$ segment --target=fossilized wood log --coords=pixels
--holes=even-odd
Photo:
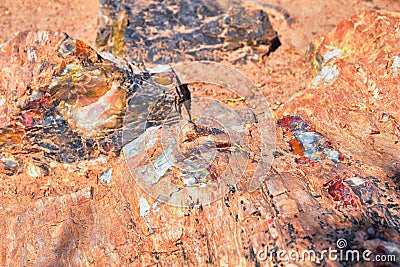
[[[209,265],[256,266],[264,264],[257,255],[262,249],[271,251],[281,249],[303,251],[308,248],[319,252],[328,248],[334,249],[338,238],[347,238],[348,248],[362,250],[368,249],[377,254],[398,254],[400,239],[399,233],[398,126],[398,101],[397,79],[399,14],[370,10],[341,23],[328,35],[317,40],[312,51],[317,73],[309,88],[302,92],[276,114],[279,119],[276,157],[271,170],[262,186],[254,192],[246,192],[246,180],[238,182],[223,198],[208,205],[182,208],[159,204],[142,190],[134,180],[123,157],[111,156],[104,160],[88,160],[81,164],[50,164],[49,174],[37,173],[34,161],[26,154],[29,164],[22,165],[23,172],[6,175],[3,170],[0,177],[3,190],[0,206],[1,263],[11,265],[17,262],[29,266],[46,262],[61,265],[182,265],[205,266]],[[274,254],[264,261],[272,264],[287,263]],[[1,58],[10,64],[18,51],[11,50]],[[320,262],[324,265],[334,266],[341,264],[326,258]],[[33,67],[25,60],[18,65]],[[109,168],[107,179],[102,176]],[[10,88],[1,88],[3,93]],[[311,266],[312,262],[301,263]]]

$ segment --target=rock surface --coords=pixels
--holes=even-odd
[[[0,261],[4,265],[12,265],[17,262],[23,265],[153,265],[205,265],[259,266],[265,263],[258,255],[261,250],[295,249],[299,251],[310,249],[320,252],[328,248],[335,249],[337,238],[346,238],[350,249],[369,249],[375,254],[395,254],[399,260],[399,200],[398,161],[398,114],[397,69],[396,64],[399,17],[397,13],[371,11],[363,13],[338,25],[333,32],[316,40],[310,56],[317,73],[309,86],[275,114],[278,119],[277,146],[273,168],[260,188],[252,192],[246,190],[246,180],[231,186],[225,197],[208,205],[194,205],[182,208],[162,204],[162,199],[154,199],[141,189],[131,175],[127,160],[114,154],[85,159],[67,165],[53,160],[47,173],[36,165],[34,155],[27,155],[20,172],[14,173],[4,170],[0,175],[3,190],[0,209],[2,239]],[[1,142],[20,141],[26,128],[18,125],[22,130],[10,136],[2,134]],[[22,86],[16,91],[31,97],[25,76],[20,73]],[[21,104],[6,102],[12,116],[21,113]],[[3,60],[10,61],[24,49],[15,49],[3,54]],[[264,261],[271,264],[289,263],[273,254]],[[51,52],[66,37],[62,35],[52,43],[46,44]],[[2,160],[7,168],[17,165],[13,156]],[[320,263],[330,266],[349,263],[332,261],[326,258]],[[27,44],[17,39],[7,47],[23,47]],[[3,117],[3,131],[9,130],[10,117]],[[91,180],[91,187],[81,188],[81,179]],[[54,77],[52,73],[41,81],[48,86]],[[14,99],[23,103],[23,99],[3,94],[4,100]],[[40,68],[26,60],[18,65]],[[5,83],[2,93],[11,88]],[[313,262],[305,262],[300,264],[312,266]],[[15,156],[24,155],[17,150]]]
[[[398,152],[400,148],[399,137],[400,104],[398,100],[399,94],[398,86],[399,64],[398,22],[400,18],[398,13],[382,12],[364,12],[359,15],[339,24],[336,29],[327,35],[320,36],[311,46],[309,53],[310,61],[316,74],[306,89],[302,92],[282,110],[282,114],[304,114],[309,118],[334,141],[337,142],[341,151],[351,153],[354,158],[359,158],[367,153],[368,157],[362,161],[371,166],[379,166],[389,175],[396,177],[400,169],[399,163],[400,157]]]
[[[268,55],[280,46],[278,35],[271,25],[268,15],[265,11],[258,9],[247,9],[242,6],[240,1],[167,0],[161,3],[157,1],[135,2],[124,1],[118,2],[100,1],[99,29],[96,42],[98,46],[115,53],[120,53],[134,61],[149,64],[165,64],[173,62],[181,62],[185,60],[211,60],[218,61],[231,57],[234,51],[245,47],[249,50],[255,50],[247,56],[258,53]],[[243,55],[236,58],[247,57],[246,52],[241,51]]]

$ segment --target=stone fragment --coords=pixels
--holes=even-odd
[[[104,1],[100,1],[99,29],[96,42],[98,46],[118,54],[125,54],[132,60],[139,62],[162,64],[173,62],[181,62],[186,58],[194,60],[214,60],[218,61],[229,58],[229,52],[248,46],[254,48],[255,53],[268,55],[280,46],[279,39],[269,20],[268,14],[261,10],[249,10],[241,6],[241,1],[168,0],[161,2],[155,1],[124,3]],[[246,57],[246,53],[242,52],[242,57]]]
[[[100,176],[100,180],[104,182],[109,184],[111,182],[113,169],[111,168],[105,172]]]
[[[123,118],[128,102],[130,114],[146,117],[150,113],[149,109],[160,96],[165,94],[165,85],[172,87],[175,80],[170,68],[156,69],[148,71],[135,68],[109,55],[103,57],[84,42],[74,39],[63,33],[44,31],[32,32],[26,31],[19,33],[1,47],[0,52],[0,92],[0,152],[6,153],[11,149],[39,154],[60,162],[72,163],[81,160],[93,159],[102,155],[112,155],[108,152],[113,151],[117,156],[122,145],[121,130]],[[144,92],[152,92],[153,96],[148,98],[139,105],[129,102],[134,95]],[[135,121],[137,128],[132,127],[131,133],[137,137],[146,127],[145,123],[137,118],[130,118]],[[153,114],[154,125],[159,119],[160,113]],[[167,82],[165,77],[170,78]]]
[[[278,125],[283,128],[288,143],[293,153],[299,156],[298,162],[311,161],[309,162],[320,161],[324,158],[327,158],[336,163],[343,159],[343,156],[333,148],[331,142],[324,137],[319,133],[315,131],[315,128],[311,125],[309,121],[303,119],[301,115],[295,115],[291,116],[286,116],[278,120]]]
[[[310,47],[309,60],[315,72],[315,77],[309,87],[303,91],[292,101],[288,103],[278,113],[282,115],[301,114],[311,121],[343,154],[351,154],[367,165],[383,167],[388,174],[395,175],[400,171],[399,143],[397,125],[400,119],[400,109],[397,64],[400,48],[399,44],[398,29],[400,18],[398,13],[374,10],[362,13],[338,24],[334,30],[328,34],[319,36]],[[314,82],[321,81],[319,77],[325,77],[324,70],[329,67],[336,70],[329,82]]]

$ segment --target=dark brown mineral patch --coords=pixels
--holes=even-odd
[[[272,27],[267,13],[262,10],[249,10],[242,7],[239,1],[227,1],[169,0],[161,3],[156,1],[138,2],[133,3],[100,1],[99,29],[96,42],[98,46],[116,53],[122,53],[128,56],[132,60],[149,64],[154,63],[158,64],[174,62],[180,62],[186,59],[197,60],[220,60],[229,58],[229,51],[237,50],[246,46],[254,48],[254,53],[259,53],[261,57],[274,51],[281,45],[276,32]],[[253,56],[244,52],[241,57]]]

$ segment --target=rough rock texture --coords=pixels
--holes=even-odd
[[[96,42],[99,47],[104,47],[114,53],[122,53],[134,61],[149,64],[154,63],[158,64],[174,62],[181,62],[185,60],[219,60],[233,56],[226,51],[233,51],[246,46],[248,50],[255,49],[262,55],[275,51],[281,45],[277,35],[271,25],[267,13],[262,10],[248,10],[240,5],[241,1],[171,0],[162,2],[156,1],[100,1],[99,29]],[[236,60],[246,56],[251,56],[256,52],[248,53],[241,51],[242,56],[238,53]]]
[[[1,68],[0,73],[0,164],[2,171],[1,182],[4,194],[2,201],[13,199],[18,202],[18,198],[48,196],[53,189],[57,192],[67,192],[74,187],[76,180],[106,171],[108,167],[102,168],[101,164],[118,155],[122,146],[122,118],[133,95],[148,91],[157,99],[159,95],[168,96],[168,92],[157,85],[157,80],[168,72],[153,73],[153,77],[147,77],[149,73],[127,67],[125,63],[106,55],[109,59],[104,58],[86,44],[63,33],[40,31],[36,32],[21,32],[8,42],[1,46],[0,55]],[[142,98],[142,106],[136,105],[132,116],[125,121],[127,126],[132,119],[137,129],[131,129],[131,138],[135,138],[145,127],[145,119],[141,120],[139,116],[146,117],[154,100],[150,98],[146,103]],[[14,190],[20,180],[26,181],[28,185],[22,185],[28,191],[30,196],[18,193],[19,189]],[[49,180],[37,184],[36,179],[45,177]],[[60,186],[58,177],[64,177]],[[54,187],[50,186],[52,180],[56,182]],[[153,119],[158,119],[156,112]]]
[[[88,138],[98,135],[97,141],[101,139],[101,131],[105,129],[114,128],[118,125],[118,116],[124,111],[126,99],[126,91],[123,87],[123,71],[109,61],[102,59],[96,52],[83,42],[69,38],[66,34],[42,31],[38,32],[22,32],[15,36],[12,40],[1,47],[0,55],[2,63],[0,93],[1,109],[0,126],[2,133],[1,143],[3,148],[37,152],[41,149],[46,157],[54,157],[61,162],[74,162],[76,157],[80,159],[91,157],[87,151],[80,150],[81,147],[97,140]],[[104,108],[96,114],[92,112],[100,106]],[[63,148],[58,147],[58,143],[65,143]],[[87,141],[80,136],[88,137]]]
[[[310,60],[316,74],[306,90],[300,92],[298,96],[282,110],[282,114],[304,114],[333,141],[337,142],[340,149],[343,153],[348,152],[355,158],[368,154],[363,160],[365,164],[382,167],[385,172],[395,177],[399,174],[400,167],[399,163],[400,157],[398,152],[400,148],[399,137],[400,104],[398,100],[400,95],[398,90],[400,70],[399,44],[398,39],[400,31],[398,23],[400,18],[398,13],[380,12],[376,11],[363,13],[339,24],[336,29],[327,35],[321,36],[311,45],[309,53]]]
[[[208,205],[193,205],[183,208],[162,204],[162,199],[154,199],[142,190],[132,176],[124,156],[107,155],[106,159],[101,157],[65,164],[52,160],[49,171],[52,176],[38,172],[36,165],[23,164],[23,171],[17,174],[2,171],[0,175],[3,191],[0,205],[1,231],[0,263],[11,266],[17,262],[24,266],[47,265],[141,265],[198,265],[258,266],[265,264],[288,264],[273,253],[264,262],[258,255],[261,250],[295,249],[299,251],[310,249],[320,252],[328,248],[335,249],[337,238],[346,238],[350,249],[369,249],[375,254],[399,255],[399,191],[396,151],[398,145],[397,66],[397,29],[400,24],[399,15],[395,13],[371,11],[363,13],[338,25],[332,33],[317,40],[310,54],[317,73],[310,86],[277,112],[277,148],[272,170],[266,174],[267,178],[258,190],[249,193],[245,179],[229,187],[229,191],[223,198]],[[325,266],[356,265],[356,263],[332,261],[326,258],[319,261]],[[12,51],[2,56],[10,62],[20,51]],[[22,110],[7,102],[15,116]],[[314,262],[288,261],[310,267]],[[134,163],[140,166],[148,165],[148,161]],[[372,121],[377,128],[365,128]],[[29,60],[18,64],[29,67]],[[220,140],[219,144],[227,144],[222,135]],[[17,39],[16,47],[25,46]],[[29,91],[26,84],[20,90]],[[34,160],[33,156],[27,155],[28,161]],[[20,200],[30,205],[19,205]],[[48,86],[52,79],[46,76]],[[16,150],[15,155],[23,154]]]
[[[306,183],[311,185],[321,179],[329,194],[343,205],[352,205],[358,208],[341,222],[349,220],[356,224],[371,225],[388,234],[383,239],[389,238],[398,244],[399,240],[399,171],[399,109],[398,70],[399,48],[398,44],[400,16],[396,13],[369,10],[342,22],[331,33],[319,37],[311,44],[308,56],[315,75],[305,90],[300,92],[289,102],[277,112],[276,116],[289,115],[278,120],[290,149],[295,156],[295,161],[304,166],[299,166],[305,173]],[[327,158],[338,163],[328,168],[324,167],[317,172],[309,170],[321,165],[321,154],[323,167]],[[358,227],[354,227],[354,234],[359,235]],[[359,244],[366,248],[366,242]],[[320,141],[326,138],[330,141]],[[302,114],[301,116],[291,114]]]

